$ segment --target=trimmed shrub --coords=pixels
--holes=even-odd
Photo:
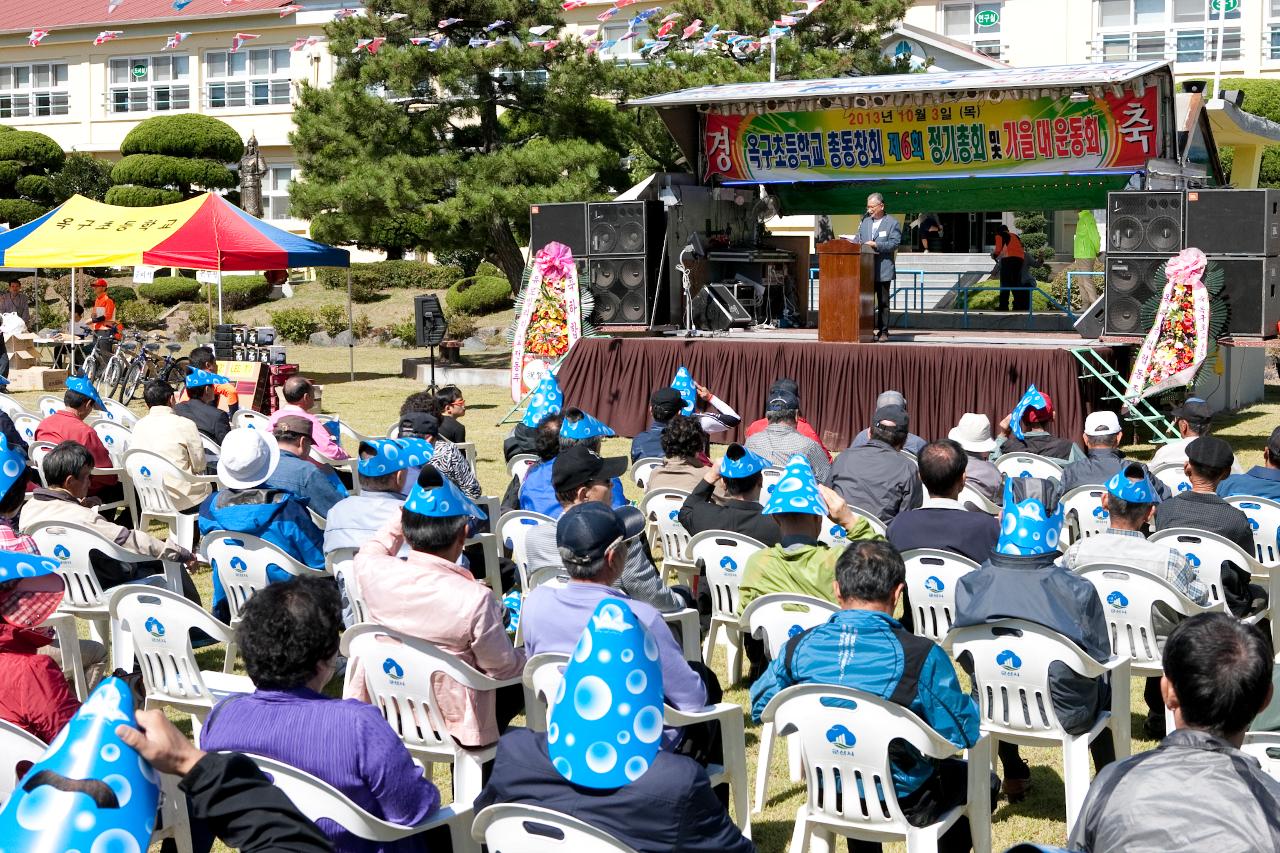
[[[461,341],[474,335],[478,327],[475,318],[466,313],[458,311],[449,311],[447,317],[447,325],[446,334],[449,339]]]
[[[277,333],[285,340],[291,343],[308,343],[311,334],[319,330],[320,324],[315,314],[311,310],[300,308],[289,308],[270,313],[271,322]]]
[[[224,310],[239,310],[254,307],[267,301],[271,292],[271,286],[263,276],[244,275],[242,276],[224,276],[222,280],[222,294]],[[208,298],[206,294],[208,286],[202,286],[197,297],[203,304]],[[213,292],[213,297],[216,302],[216,286]]]
[[[135,301],[139,298],[138,294],[132,286],[121,286],[109,286],[107,289],[107,294],[118,306],[126,302]]]
[[[201,158],[223,163],[238,161],[244,152],[243,143],[236,131],[223,121],[204,115],[189,113],[154,117],[141,122],[130,131],[122,142],[120,150],[125,157],[135,154],[158,154],[188,158]]]
[[[464,275],[458,267],[405,260],[390,260],[363,264],[356,264],[351,267],[353,297],[354,301],[369,301],[355,298],[356,291],[368,293],[391,289],[407,289],[427,291],[448,289]],[[325,268],[318,271],[318,278],[325,287],[345,291],[347,270],[339,268]]]
[[[394,339],[398,339],[404,343],[407,347],[416,347],[416,325],[414,320],[408,320],[388,327],[387,331]]]
[[[19,177],[15,183],[15,190],[21,196],[41,204],[52,204],[54,197],[54,189],[52,180],[44,175],[30,174]]]
[[[322,329],[331,336],[347,329],[347,313],[344,306],[327,304],[320,307],[319,312],[319,319]]]
[[[146,300],[133,300],[117,306],[116,315],[117,321],[127,327],[145,327],[158,324],[163,313],[163,306]]]
[[[152,284],[143,284],[138,287],[138,293],[141,298],[167,306],[175,305],[180,302],[191,301],[197,298],[201,288],[200,283],[193,279],[177,277],[156,277]]]
[[[182,191],[130,185],[110,187],[107,191],[104,199],[107,204],[128,207],[145,207],[172,204],[182,201],[184,197]]]
[[[237,185],[235,174],[222,164],[214,161],[156,154],[133,154],[116,163],[111,172],[112,181],[118,185],[130,184],[150,187],[183,186],[228,189]]]
[[[476,316],[480,316],[503,310],[512,306],[513,296],[510,283],[497,267],[490,263],[486,262],[480,265],[475,276],[459,281],[449,289],[446,298],[446,305],[451,312],[458,312]]]
[[[6,222],[13,228],[31,221],[43,215],[48,209],[44,206],[25,199],[0,198],[0,222]]]
[[[59,145],[47,135],[32,131],[16,131],[0,135],[0,160],[9,161],[17,161],[37,169],[55,171],[61,168],[65,161],[65,154]]]

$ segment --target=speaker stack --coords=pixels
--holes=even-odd
[[[1230,309],[1226,333],[1233,337],[1274,338],[1280,309],[1280,190],[1194,190],[1185,192],[1151,191],[1109,193],[1107,231],[1105,334],[1114,336],[1143,337],[1150,329],[1142,320],[1143,308],[1150,298],[1162,294],[1166,279],[1159,273],[1163,265],[1186,246],[1198,248],[1225,273],[1222,297]]]
[[[659,259],[665,235],[665,215],[660,201],[627,201],[594,203],[542,204],[531,206],[531,246],[535,252],[552,240],[563,243],[571,249],[578,264],[580,286],[590,289],[596,304],[590,321],[597,326],[646,325],[659,281]]]

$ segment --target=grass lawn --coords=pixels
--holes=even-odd
[[[400,360],[414,351],[367,348],[356,348],[356,382],[348,381],[348,354],[341,349],[297,346],[289,348],[290,360],[299,363],[303,373],[324,384],[324,408],[338,413],[359,432],[382,436],[397,417],[400,403],[406,395],[421,388],[416,382],[399,377]],[[1002,800],[994,816],[993,847],[998,851],[1023,840],[1060,845],[1065,842],[1064,803],[1061,756],[1057,750],[1023,749],[1023,754],[1033,767],[1034,789],[1024,802],[1012,806]],[[478,449],[478,474],[487,494],[501,494],[508,482],[500,445],[512,424],[497,425],[499,420],[512,406],[505,389],[494,387],[465,388],[469,410],[463,422]],[[768,795],[763,813],[753,816],[753,835],[761,851],[770,853],[786,849],[796,809],[803,801],[803,786],[787,781],[785,747],[775,749]],[[1261,451],[1271,431],[1280,421],[1280,388],[1269,385],[1265,402],[1224,417],[1217,432],[1232,443],[1244,468],[1261,463]],[[747,721],[747,745],[750,771],[754,774],[760,727]],[[1143,713],[1133,714],[1134,751],[1150,750],[1155,744],[1139,739]],[[607,439],[604,452],[609,455],[626,455],[630,439]],[[745,687],[727,689],[725,699],[747,707],[750,701]],[[200,652],[207,668],[219,668],[223,653],[217,648]],[[197,574],[196,581],[208,604],[212,592],[208,569]],[[1142,681],[1133,681],[1131,708],[1143,712]],[[1148,458],[1155,448],[1136,444],[1125,449],[1138,458]],[[713,660],[714,668],[724,676],[723,652]],[[436,770],[437,784],[447,785],[447,771]],[[14,396],[33,403],[38,393],[19,393]],[[639,493],[628,483],[628,495],[634,499]]]

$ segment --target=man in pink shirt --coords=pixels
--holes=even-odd
[[[327,459],[335,461],[347,460],[349,457],[332,435],[311,412],[316,406],[313,384],[302,375],[295,375],[288,378],[283,387],[283,395],[285,402],[271,417],[270,424],[272,431],[280,418],[291,415],[304,417],[312,424],[313,449]]]
[[[434,689],[451,736],[465,748],[494,744],[511,719],[523,711],[523,688],[518,679],[525,664],[525,651],[513,647],[505,631],[500,605],[487,585],[476,581],[469,570],[457,565],[465,540],[468,519],[485,519],[485,513],[430,465],[425,465],[399,516],[384,525],[356,554],[353,570],[371,622],[427,641],[494,679],[517,679],[515,683],[495,691],[477,692],[442,677]],[[344,697],[370,701],[360,666],[355,664]],[[403,560],[396,557],[405,542],[411,550]]]

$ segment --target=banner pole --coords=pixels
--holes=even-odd
[[[350,381],[354,382],[354,347],[353,314],[352,287],[352,275],[350,266],[347,266],[347,275],[348,317],[349,349],[349,361]]]
[[[75,341],[74,308],[76,296],[76,267],[71,267],[70,294],[70,298],[68,306],[68,332],[71,339],[71,344],[69,347],[69,369],[68,376],[75,375],[75,362],[76,354]]]

